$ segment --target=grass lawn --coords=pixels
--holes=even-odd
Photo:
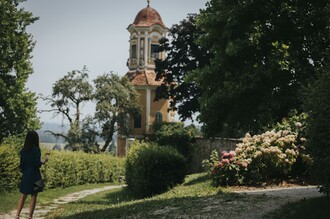
[[[281,219],[316,219],[314,218],[321,219],[329,219],[330,217],[330,197],[318,197],[320,198],[306,199],[302,200],[298,202],[292,203],[287,204],[280,209],[271,213],[266,218]]]
[[[52,200],[71,193],[89,189],[98,188],[110,185],[114,185],[109,183],[108,183],[105,183],[101,184],[91,184],[76,186],[74,186],[66,188],[59,188],[46,190],[43,192],[39,193],[37,203],[37,205],[43,205],[48,203],[52,201]],[[8,213],[12,210],[16,209],[21,193],[20,194],[17,190],[16,192],[6,193],[0,193],[0,214]],[[28,207],[28,204],[30,200],[30,195],[25,202],[25,207]]]
[[[71,219],[82,218],[86,219],[91,218],[161,218],[165,217],[169,218],[197,216],[200,215],[215,218],[223,217],[228,218],[239,215],[243,209],[249,210],[250,207],[254,207],[270,197],[262,195],[249,196],[235,193],[231,193],[227,190],[223,188],[215,188],[210,185],[211,182],[205,174],[195,174],[187,177],[185,183],[174,188],[166,193],[149,198],[143,199],[136,199],[124,188],[102,192],[92,195],[80,200],[61,206],[50,213],[46,218],[60,218]]]

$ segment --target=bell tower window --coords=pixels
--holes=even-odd
[[[136,59],[137,58],[137,54],[136,51],[137,53],[136,48],[137,48],[136,45],[132,45],[131,48],[131,57],[132,59]]]
[[[151,53],[150,51],[151,55],[151,58],[154,59],[158,59],[159,57],[159,45],[157,44],[151,44]]]

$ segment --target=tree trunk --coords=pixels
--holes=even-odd
[[[101,152],[105,152],[107,148],[112,141],[112,139],[114,132],[115,129],[114,126],[116,122],[116,118],[113,118],[110,123],[110,127],[108,135],[105,143],[101,150]]]

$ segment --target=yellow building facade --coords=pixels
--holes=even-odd
[[[118,135],[117,142],[117,156],[125,156],[131,141],[137,139],[142,139],[151,134],[153,134],[153,124],[156,122],[174,122],[174,112],[168,112],[169,101],[164,99],[158,101],[154,101],[156,93],[156,88],[161,85],[161,81],[156,81],[155,64],[155,58],[164,59],[167,55],[163,52],[158,52],[159,42],[161,38],[166,36],[168,29],[164,24],[158,12],[149,6],[149,0],[147,7],[139,11],[135,18],[134,22],[127,27],[130,34],[129,45],[129,58],[127,64],[129,71],[125,74],[129,79],[131,84],[140,93],[140,104],[142,108],[142,111],[140,115],[134,117],[130,115],[129,124],[129,136]]]

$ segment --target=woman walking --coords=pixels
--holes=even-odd
[[[39,145],[39,137],[36,131],[32,130],[27,133],[25,140],[23,149],[20,152],[20,168],[23,173],[19,190],[22,194],[19,201],[17,209],[16,219],[19,219],[24,203],[26,199],[27,195],[31,194],[31,198],[29,210],[29,219],[33,219],[32,218],[34,211],[36,205],[38,190],[35,190],[34,185],[35,181],[41,180],[40,166],[48,161],[48,155],[46,156],[45,161],[41,161],[41,153]]]

